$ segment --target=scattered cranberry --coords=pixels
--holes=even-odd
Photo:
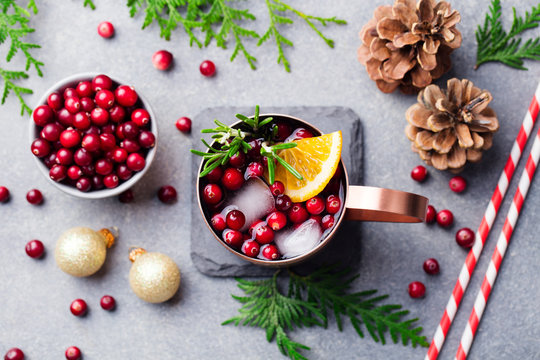
[[[223,233],[223,238],[225,242],[226,243],[230,246],[234,248],[240,248],[242,245],[243,240],[243,236],[242,233],[236,230],[226,229]]]
[[[32,189],[27,193],[26,198],[29,203],[34,205],[38,205],[42,203],[43,201],[43,197],[42,193],[38,190],[36,189]]]
[[[432,205],[428,205],[426,214],[425,218],[425,222],[429,224],[435,222],[436,215],[436,210]]]
[[[58,140],[62,131],[63,130],[61,126],[56,123],[49,123],[45,125],[40,133],[41,138],[42,138],[48,141],[53,142]]]
[[[156,69],[164,71],[170,68],[171,65],[173,60],[173,55],[169,52],[165,50],[159,50],[154,53],[152,57],[152,61],[153,65]]]
[[[255,237],[258,243],[261,244],[267,244],[271,243],[274,239],[274,231],[267,225],[262,225],[258,226],[255,230]]]
[[[137,153],[131,153],[128,157],[126,163],[126,164],[130,170],[137,171],[141,171],[145,166],[145,161],[144,157]]]
[[[315,196],[307,201],[306,204],[307,211],[311,214],[316,215],[321,214],[325,209],[325,204],[324,200],[320,197],[319,196]]]
[[[288,195],[282,194],[283,195],[278,195],[275,200],[275,205],[277,210],[282,211],[286,211],[290,209],[292,205],[292,202]]]
[[[240,189],[244,182],[244,179],[241,172],[238,169],[234,168],[229,168],[227,169],[226,169],[223,176],[221,180],[223,186],[229,190],[234,191]]]
[[[272,244],[269,244],[264,247],[262,251],[262,254],[266,259],[271,260],[275,260],[279,259],[280,255],[278,250],[276,246]]]
[[[184,133],[189,133],[191,130],[192,122],[190,118],[186,117],[180,117],[176,122],[176,128],[180,131]]]
[[[92,81],[92,90],[96,92],[105,89],[109,89],[111,88],[113,84],[111,79],[106,75],[100,74],[95,77]]]
[[[246,240],[243,244],[241,248],[242,252],[246,255],[250,257],[255,257],[259,254],[260,248],[260,246],[258,242],[254,240]]]
[[[103,309],[109,311],[114,309],[116,304],[115,298],[109,295],[104,295],[100,300],[100,304]]]
[[[76,187],[79,191],[84,192],[85,192],[89,191],[92,187],[93,185],[90,179],[86,177],[82,177],[78,179],[76,183]],[[103,187],[103,183],[101,181],[100,183],[101,184],[101,188]],[[93,186],[97,189],[99,189],[100,187],[96,186]]]
[[[449,182],[449,186],[451,190],[457,193],[460,193],[466,190],[467,184],[466,180],[461,176],[456,176],[452,178],[451,178]]]
[[[104,21],[99,24],[97,28],[97,31],[100,36],[104,38],[111,38],[114,34],[115,30],[113,24],[109,23],[111,22]]]
[[[131,189],[127,189],[119,195],[118,200],[122,203],[130,203],[134,201],[134,195],[132,190]]]
[[[443,227],[449,227],[452,225],[453,221],[453,215],[451,211],[446,209],[442,210],[437,213],[436,220],[439,225]]]
[[[210,184],[206,185],[203,191],[203,200],[208,204],[209,204],[213,205],[218,203],[222,200],[223,194],[221,188],[216,184]]]
[[[220,213],[218,213],[211,217],[211,224],[213,228],[217,231],[223,231],[226,227],[227,226],[226,221],[222,214]]]
[[[55,110],[59,110],[62,108],[63,104],[63,99],[62,94],[61,96],[59,92],[54,92],[49,95],[47,99],[47,103],[51,109]]]
[[[264,170],[263,165],[258,162],[253,162],[248,165],[248,166],[245,177],[247,178],[256,177],[262,177]]]
[[[424,284],[418,281],[414,281],[416,282],[411,282],[408,287],[408,291],[410,296],[413,298],[419,298],[424,297],[426,289]]]
[[[76,299],[71,303],[70,310],[73,315],[78,316],[82,316],[86,314],[87,310],[87,303],[82,299]]]
[[[177,199],[177,193],[176,189],[172,186],[168,185],[160,187],[160,188],[157,195],[160,201],[163,203],[169,204],[175,202]]]
[[[211,77],[215,75],[216,69],[215,65],[212,61],[208,60],[204,60],[200,65],[200,72],[203,76],[207,77]]]
[[[456,234],[456,241],[461,247],[466,248],[470,248],[473,246],[475,239],[475,233],[469,228],[463,228],[459,230],[458,230]]]
[[[33,119],[36,125],[40,126],[44,126],[48,123],[53,120],[54,116],[54,111],[47,105],[41,105],[36,108],[33,113]]]
[[[333,214],[337,213],[340,210],[341,206],[341,201],[338,197],[334,195],[329,195],[326,201],[326,209],[328,213]]]
[[[79,348],[75,346],[70,346],[70,347],[66,349],[65,356],[67,360],[77,360],[81,359],[82,354]]]
[[[292,223],[293,223],[297,224],[302,223],[308,219],[309,215],[307,211],[303,206],[301,203],[296,203],[295,202],[288,212],[288,216]]]
[[[63,180],[67,177],[67,170],[65,166],[56,164],[49,171],[49,177],[54,181],[59,182]]]
[[[329,229],[333,227],[335,223],[335,219],[333,215],[329,214],[328,214],[324,216],[321,221],[321,225],[325,230]]]
[[[8,189],[4,186],[0,186],[0,203],[8,202],[6,201],[10,198],[10,193]]]
[[[4,357],[4,360],[24,360],[25,355],[24,354],[19,348],[12,348],[8,350]]]
[[[81,140],[81,136],[77,130],[69,128],[69,129],[64,130],[60,135],[60,142],[64,147],[69,148],[74,147],[80,144]]]
[[[416,181],[419,182],[423,182],[426,178],[428,173],[425,167],[421,165],[417,166],[411,171],[411,178]]]
[[[32,240],[26,244],[25,248],[26,254],[32,258],[39,258],[43,255],[44,251],[44,247],[43,243],[39,240]]]
[[[275,211],[268,215],[268,216],[266,220],[268,225],[273,229],[271,230],[277,231],[283,229],[287,224],[287,218],[286,216],[283,212]]]
[[[31,150],[33,154],[39,158],[45,157],[46,156],[50,154],[51,148],[50,143],[45,140],[41,139],[38,138],[33,141],[31,146]]]
[[[220,182],[221,178],[223,174],[223,171],[221,167],[217,167],[211,171],[205,176],[206,180],[210,183],[216,183]]]
[[[114,172],[103,177],[103,184],[109,189],[117,187],[119,184],[119,179],[118,177]]]
[[[439,264],[437,260],[433,258],[429,258],[423,263],[423,267],[424,271],[428,274],[434,275],[439,273],[440,271],[440,269]]]
[[[118,103],[123,106],[127,107],[134,106],[138,99],[138,96],[134,88],[126,85],[120,85],[115,91],[115,96]]]
[[[229,162],[230,165],[236,168],[241,168],[244,166],[246,157],[244,153],[242,151],[238,151],[237,153],[230,157]]]
[[[270,189],[273,195],[276,196],[283,194],[284,194],[285,191],[285,187],[283,183],[279,181],[275,181],[270,187]]]
[[[227,213],[226,218],[226,223],[228,227],[229,228],[235,230],[240,230],[245,224],[245,215],[239,210],[232,210]]]

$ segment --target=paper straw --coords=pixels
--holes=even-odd
[[[480,225],[476,233],[474,244],[467,256],[444,312],[429,348],[425,360],[436,360],[439,354],[468,284],[494,221],[512,178],[539,112],[540,83],[537,88],[514,143],[511,152],[483,217]]]
[[[514,196],[513,201],[509,210],[502,230],[499,237],[480,290],[476,298],[474,305],[464,332],[461,339],[455,359],[462,360],[466,359],[485,308],[502,262],[509,244],[517,221],[521,212],[522,206],[526,198],[531,183],[535,173],[540,155],[540,129],[539,129],[524,170],[520,179],[518,187]]]

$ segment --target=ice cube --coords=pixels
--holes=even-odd
[[[245,215],[246,221],[244,226],[240,231],[245,231],[256,220],[261,219],[272,211],[275,205],[274,198],[268,186],[260,178],[250,178],[239,191],[237,191],[228,203],[228,206],[234,207],[241,211]]]
[[[319,244],[321,239],[322,231],[317,221],[313,219],[309,219],[294,230],[285,230],[276,233],[275,242],[281,254],[285,258],[289,258],[301,255],[308,252]]]

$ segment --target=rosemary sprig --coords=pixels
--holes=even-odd
[[[388,331],[393,342],[397,343],[400,337],[404,346],[411,342],[413,347],[428,345],[425,337],[419,334],[423,329],[414,325],[417,319],[401,320],[410,313],[401,309],[401,305],[379,304],[389,296],[387,295],[376,296],[376,290],[350,293],[351,283],[359,276],[352,276],[348,269],[340,270],[335,266],[325,266],[306,276],[301,276],[290,270],[288,272],[288,290],[287,295],[280,291],[278,284],[279,269],[272,278],[254,281],[237,279],[239,288],[244,291],[245,296],[231,296],[242,304],[238,315],[225,321],[222,325],[229,324],[260,327],[266,331],[267,341],[271,342],[275,336],[280,352],[296,360],[308,360],[299,350],[309,350],[309,347],[292,340],[287,333],[301,327],[320,326],[326,328],[329,321],[329,313],[333,311],[339,330],[343,331],[342,316],[347,316],[360,337],[365,337],[362,330],[364,326],[375,342],[385,343],[385,336]]]
[[[491,5],[485,19],[483,26],[479,25],[476,31],[477,49],[477,58],[475,69],[484,63],[489,62],[501,62],[511,67],[522,70],[528,70],[523,65],[523,59],[540,60],[540,37],[529,39],[521,46],[521,39],[516,36],[529,29],[536,28],[540,22],[540,4],[532,8],[531,12],[525,12],[525,18],[517,16],[515,7],[513,10],[513,20],[511,28],[508,33],[504,30],[501,19],[502,11],[500,0],[492,0]]]
[[[84,0],[83,7],[87,7],[88,6],[93,10],[97,9],[96,8],[96,7],[92,0]]]

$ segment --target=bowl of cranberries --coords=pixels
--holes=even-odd
[[[141,93],[117,78],[95,73],[85,73],[71,76],[58,82],[45,92],[32,113],[30,124],[31,151],[41,172],[59,189],[71,195],[82,198],[95,199],[117,195],[131,187],[146,173],[155,156],[157,140],[157,125],[154,114],[149,103]]]

